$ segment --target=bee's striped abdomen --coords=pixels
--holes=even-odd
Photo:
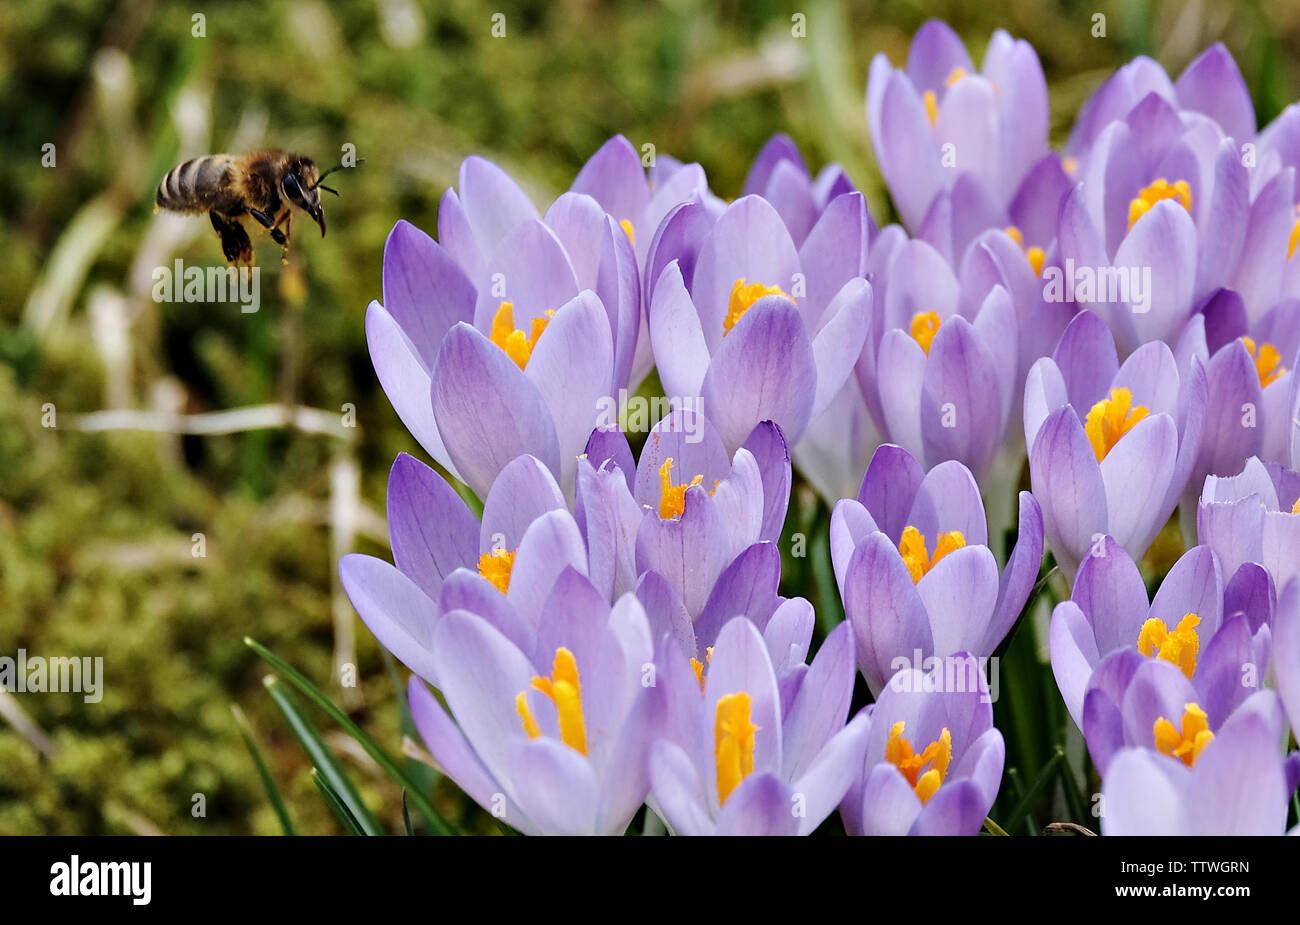
[[[156,205],[170,210],[184,212],[201,212],[207,210],[213,194],[218,191],[221,181],[233,159],[226,155],[210,155],[189,160],[172,169],[159,184],[156,194]]]

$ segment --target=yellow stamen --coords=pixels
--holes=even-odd
[[[940,317],[936,311],[916,313],[911,321],[910,334],[918,343],[926,354],[929,354],[932,342],[941,324]]]
[[[1254,359],[1261,386],[1266,387],[1280,378],[1288,371],[1281,364],[1281,356],[1278,350],[1272,345],[1267,343],[1257,346],[1255,341],[1246,335],[1240,338]]]
[[[730,295],[728,313],[724,320],[724,335],[729,332],[751,306],[761,298],[773,295],[782,295],[794,302],[793,297],[786,293],[778,286],[770,286],[756,282],[747,284],[744,278],[736,280]]]
[[[530,739],[539,738],[542,734],[541,730],[535,719],[527,702],[527,695],[525,691],[520,691],[516,697],[516,710],[520,717],[525,732]]]
[[[746,692],[740,692],[722,696],[717,703],[715,718],[715,760],[717,789],[720,804],[724,804],[735,789],[753,770],[753,761],[755,746],[755,733],[760,729],[751,722],[751,698]]]
[[[1291,511],[1292,514],[1300,514],[1300,499],[1299,497],[1293,505]]]
[[[1073,175],[1076,171],[1078,167],[1078,162],[1076,158],[1067,156],[1062,160],[1062,166],[1067,175]]]
[[[944,556],[966,545],[963,534],[959,531],[951,531],[940,535],[936,544],[933,558],[928,554],[924,537],[915,526],[907,525],[904,530],[899,545],[899,551],[914,583],[918,583]]]
[[[1163,177],[1141,190],[1138,197],[1130,201],[1128,228],[1130,228],[1159,201],[1176,198],[1190,214],[1192,210],[1191,191],[1187,181],[1179,180],[1171,185]]]
[[[923,804],[931,798],[943,782],[952,757],[951,734],[947,727],[943,728],[938,739],[928,744],[919,755],[914,752],[909,740],[902,737],[905,726],[905,721],[898,721],[891,727],[886,749],[886,760],[894,764],[912,787]],[[922,773],[926,765],[931,766]]]
[[[1165,717],[1158,718],[1153,727],[1153,732],[1156,749],[1163,754],[1180,759],[1187,767],[1192,767],[1205,747],[1213,741],[1215,735],[1209,729],[1206,713],[1195,703],[1185,703],[1185,711],[1181,720],[1181,732]]]
[[[937,96],[933,90],[926,90],[923,98],[926,111],[930,123],[932,127],[937,124],[938,111]]]
[[[1199,637],[1196,631],[1200,618],[1195,613],[1187,613],[1171,633],[1160,618],[1148,618],[1141,628],[1137,644],[1140,653],[1147,657],[1157,657],[1173,664],[1182,670],[1186,677],[1191,679],[1195,672],[1199,647]]]
[[[690,660],[691,665],[698,683],[701,689],[701,693],[704,693],[706,686],[706,680],[703,673],[705,664],[711,662],[713,646],[706,647],[706,659],[704,663],[693,657]]]
[[[1112,388],[1109,397],[1095,404],[1086,415],[1085,431],[1098,461],[1102,461],[1124,435],[1149,414],[1144,406],[1132,407],[1132,393],[1126,388]]]
[[[545,311],[545,317],[533,318],[530,335],[515,328],[513,316],[513,303],[502,301],[493,319],[490,337],[491,342],[501,348],[521,369],[525,368],[538,339],[547,326],[555,311]]]
[[[1298,218],[1290,233],[1288,245],[1287,259],[1289,260],[1293,258],[1300,242],[1300,218]],[[1300,215],[1300,205],[1297,205],[1297,214]]]
[[[573,653],[565,647],[556,648],[551,677],[533,676],[532,687],[552,700],[556,707],[561,740],[583,755],[587,755],[587,744],[584,713],[582,707],[580,678]],[[542,733],[527,704],[526,692],[520,692],[516,698],[516,709],[520,716],[526,734],[531,738],[538,738]]]
[[[1017,226],[1010,226],[1004,230],[1025,253],[1028,261],[1036,276],[1041,276],[1045,258],[1045,251],[1040,247],[1033,247],[1025,248],[1023,234]]]
[[[486,579],[504,595],[508,592],[509,584],[515,556],[515,552],[503,550],[493,550],[481,555],[478,560],[477,569],[479,574]]]
[[[674,459],[670,456],[660,467],[659,472],[661,487],[661,499],[659,507],[659,514],[662,519],[666,520],[682,516],[685,505],[685,495],[687,488],[698,485],[702,482],[703,475],[696,475],[689,484],[673,485],[671,474]]]
[[[629,242],[635,246],[635,233],[633,225],[630,220],[621,220],[620,225],[629,239]]]

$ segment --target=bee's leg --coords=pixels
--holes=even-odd
[[[253,265],[253,253],[251,241],[241,222],[234,218],[222,215],[215,211],[209,211],[210,221],[220,237],[223,254],[229,263]]]
[[[274,222],[270,215],[257,209],[250,209],[249,214],[265,228],[269,230],[270,235],[275,242],[283,246],[287,243],[286,237],[278,228],[278,222]]]
[[[272,238],[280,244],[282,248],[282,262],[288,263],[288,245],[291,216],[291,210],[286,208],[277,221],[275,226],[271,232]],[[279,225],[284,224],[284,230],[280,232]]]

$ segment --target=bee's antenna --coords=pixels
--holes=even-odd
[[[319,187],[337,195],[337,191],[331,188],[322,186],[323,179],[332,173],[345,168],[346,165],[341,163],[327,170],[319,176],[317,180],[309,189],[315,189]],[[364,158],[357,160],[353,166],[361,164],[365,162]]]
[[[312,187],[313,189],[318,188],[322,189],[335,195],[335,196],[339,196],[338,191],[332,188],[319,183],[317,183],[316,186]]]

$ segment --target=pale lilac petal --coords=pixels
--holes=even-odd
[[[548,512],[566,508],[564,497],[549,469],[533,456],[520,456],[504,467],[489,491],[484,503],[481,528],[474,531],[480,535],[475,556],[495,550],[514,551],[518,548],[527,529],[537,518]]]
[[[472,327],[462,323],[453,328],[443,341],[431,377],[432,408],[448,452],[462,478],[480,498],[486,496],[497,474],[511,460],[526,453],[535,456],[554,472],[559,472],[560,454],[553,422],[543,396],[505,352]]]
[[[370,556],[348,554],[340,561],[339,570],[341,582],[353,605],[367,626],[384,647],[416,674],[433,683],[438,679],[431,654],[433,631],[439,617],[438,607],[410,578],[388,563]]]
[[[723,340],[714,354],[700,391],[706,411],[730,451],[740,446],[759,422],[770,420],[780,426],[787,439],[796,444],[810,418],[816,389],[817,372],[815,355],[796,307],[782,296],[769,296],[755,302]]]
[[[459,322],[472,320],[476,295],[473,284],[452,256],[422,231],[404,220],[399,220],[390,233],[385,245],[383,280],[384,306],[411,340],[426,368],[431,366],[442,338],[450,327]]]
[[[431,600],[437,600],[443,580],[457,568],[472,566],[477,560],[479,523],[456,491],[436,472],[404,452],[396,457],[390,472],[387,496],[387,514],[390,542],[397,568],[414,581]]]

